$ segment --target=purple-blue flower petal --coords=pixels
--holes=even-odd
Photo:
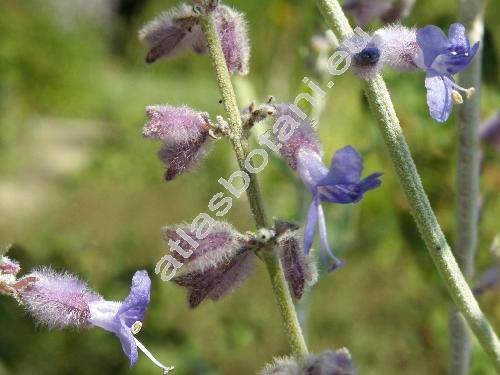
[[[445,122],[451,113],[453,104],[451,94],[452,86],[453,82],[450,77],[442,75],[434,71],[430,70],[427,74],[425,81],[425,85],[427,89],[427,103],[429,107],[431,117],[440,122]]]
[[[304,234],[304,252],[307,254],[310,250],[314,241],[315,236],[316,232],[316,228],[318,219],[318,212],[317,207],[320,203],[319,204],[319,199],[315,198],[310,205],[308,212],[307,221]]]
[[[117,315],[129,328],[137,321],[143,321],[146,310],[150,301],[150,293],[151,281],[148,275],[147,271],[137,271],[134,275],[132,281],[132,286],[129,295],[121,305],[118,311]]]
[[[449,41],[444,33],[439,27],[432,25],[427,25],[417,31],[417,42],[421,49],[423,53],[425,66],[429,68],[432,64],[438,55],[444,53],[449,45]]]
[[[471,47],[470,46],[468,38],[466,34],[464,25],[463,25],[459,23],[453,23],[450,27],[448,33],[448,39],[452,46],[457,47],[459,46],[467,50]]]
[[[360,187],[362,192],[364,193],[368,191],[376,188],[380,186],[382,182],[379,178],[384,174],[382,173],[374,173],[364,178],[360,183]]]
[[[133,367],[138,359],[138,353],[137,346],[130,328],[127,326],[122,324],[122,325],[118,333],[116,333],[120,341],[124,354],[128,357],[130,362],[130,366]]]
[[[317,205],[318,224],[319,228],[320,244],[321,254],[325,263],[328,267],[328,271],[330,272],[344,265],[344,263],[335,256],[332,251],[329,245],[325,218],[323,210],[321,204]],[[333,261],[333,265],[327,257],[327,256]]]
[[[353,184],[359,182],[362,170],[363,170],[363,160],[360,154],[351,146],[346,146],[335,153],[333,157],[330,169],[327,175],[319,182],[319,186],[342,184]]]

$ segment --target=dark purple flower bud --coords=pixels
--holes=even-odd
[[[375,32],[373,36],[373,43],[378,47],[381,52],[381,59],[383,63],[396,70],[401,71],[405,71],[414,70],[418,68],[416,61],[421,53],[421,51],[416,39],[416,29],[406,27],[399,25],[392,25],[380,29]]]
[[[247,31],[246,21],[243,14],[227,6],[218,6],[215,13],[217,30],[228,69],[231,74],[247,75],[249,68],[250,49]]]
[[[33,280],[27,285],[19,284],[16,288],[21,302],[29,314],[40,324],[52,328],[81,327],[85,327],[90,325],[90,303],[98,301],[103,301],[102,297],[92,291],[86,284],[70,273],[57,273],[50,268],[41,268],[30,273],[18,281],[21,282],[28,279]]]
[[[9,258],[4,256],[0,256],[0,275],[11,275],[16,276],[20,270],[21,268],[18,262]]]
[[[361,35],[355,34],[348,38],[339,46],[338,50],[346,53],[351,59],[350,67],[356,75],[363,79],[368,79],[372,78],[379,73],[383,66],[383,62],[381,56],[382,52],[378,46],[373,42],[373,38],[367,34]]]
[[[308,355],[299,362],[293,358],[278,358],[273,360],[273,363],[269,364],[261,371],[260,375],[357,375],[358,372],[349,352],[345,347],[336,351],[326,351],[318,355]]]
[[[283,158],[287,161],[291,168],[295,170],[297,167],[299,152],[304,151],[308,151],[320,155],[322,154],[322,149],[316,132],[311,126],[307,120],[302,118],[300,112],[301,110],[293,104],[274,104],[275,113],[273,115],[275,122],[273,128],[273,135],[275,139],[281,146],[279,151]]]
[[[150,48],[146,58],[146,63],[152,63],[161,58],[167,58],[190,49],[194,49],[198,53],[206,52],[206,43],[200,26],[198,20],[198,16],[193,13],[193,8],[185,4],[180,5],[180,6],[162,14],[144,26],[139,32],[139,36]]]
[[[278,245],[280,249],[280,255],[286,279],[295,299],[301,299],[305,291],[317,282],[318,276],[315,259],[312,253],[305,254],[302,247],[303,239],[299,236],[298,231],[288,231],[278,238]]]
[[[416,62],[418,66],[427,72],[425,83],[427,91],[427,103],[429,107],[431,117],[440,122],[445,122],[448,118],[452,111],[453,103],[459,104],[464,101],[460,92],[464,92],[467,98],[474,94],[474,88],[464,88],[457,85],[452,76],[466,69],[479,49],[479,42],[475,43],[471,48],[463,24],[455,23],[450,26],[448,38],[441,29],[433,25],[429,25],[422,28],[417,31],[417,42],[422,52]]]
[[[147,106],[147,113],[149,120],[143,128],[143,135],[149,138],[161,140],[165,145],[159,152],[159,157],[166,166],[165,178],[168,182],[173,179],[181,173],[194,167],[207,155],[210,149],[211,139],[209,135],[210,128],[210,122],[206,114],[199,112],[185,106],[177,107],[167,105]]]
[[[211,227],[210,232],[202,239],[198,239],[195,232],[191,230],[189,225],[182,225],[171,227],[165,227],[163,230],[164,236],[173,250],[171,253],[173,257],[183,264],[187,271],[203,271],[206,269],[216,267],[222,263],[226,263],[239,254],[246,243],[244,237],[229,224],[224,222],[215,222]]]
[[[179,285],[188,289],[188,303],[191,308],[196,308],[204,299],[209,298],[215,301],[234,290],[238,286],[249,277],[253,267],[256,256],[251,250],[235,257],[226,263],[221,263],[217,266],[200,271],[189,272],[183,275],[171,279]]]
[[[480,131],[480,139],[482,143],[494,146],[500,149],[500,110],[499,110],[482,124]]]

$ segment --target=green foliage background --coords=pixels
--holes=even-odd
[[[76,272],[109,300],[125,298],[135,269],[147,269],[153,280],[151,304],[140,339],[165,362],[177,366],[176,374],[252,374],[277,355],[287,355],[287,346],[267,275],[260,263],[251,278],[232,295],[216,303],[206,302],[194,311],[188,309],[184,291],[154,276],[154,265],[168,250],[161,237],[161,226],[194,218],[221,188],[216,179],[229,176],[236,167],[230,147],[222,141],[199,169],[166,185],[156,153],[159,145],[141,137],[145,105],[158,103],[185,104],[215,114],[223,113],[208,57],[191,55],[147,66],[143,62],[145,51],[136,38],[136,31],[146,21],[176,2],[151,0],[129,20],[107,17],[99,10],[94,18],[83,10],[83,1],[67,2],[64,12],[55,12],[57,0],[17,0],[0,2],[0,235],[0,244],[17,243],[10,255],[21,261],[26,270],[42,264]],[[366,156],[366,172],[385,171],[382,188],[370,193],[359,206],[326,206],[332,245],[348,266],[322,278],[301,310],[312,352],[348,346],[362,374],[446,374],[448,351],[447,315],[449,299],[417,232],[356,78],[348,73],[336,79],[319,127],[327,159],[338,148],[350,143]],[[251,75],[235,81],[242,101],[263,100],[271,93],[280,101],[289,101],[302,91],[301,80],[303,76],[315,77],[308,58],[309,39],[325,27],[312,1],[283,0],[226,1],[247,14],[252,46]],[[116,337],[100,329],[52,332],[36,326],[13,301],[5,297],[0,301],[0,374],[149,374],[157,371],[143,356],[131,371]],[[456,126],[453,117],[443,126],[428,117],[422,73],[398,74],[386,72],[388,85],[428,194],[448,238],[454,242],[454,190]],[[308,202],[296,178],[277,157],[259,176],[270,215],[303,221],[303,211]],[[479,272],[491,264],[488,249],[495,234],[500,233],[499,156],[495,149],[485,150],[482,190],[485,203],[481,225],[477,264]],[[484,66],[483,117],[489,116],[500,104],[498,53],[500,49],[500,2],[488,0]],[[406,25],[436,24],[446,29],[457,17],[456,1],[419,0]],[[242,231],[253,229],[247,201],[242,197],[234,205],[227,219]],[[500,332],[500,305],[497,292],[483,297],[480,304]],[[473,374],[493,373],[479,346],[474,346]]]

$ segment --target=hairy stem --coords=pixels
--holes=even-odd
[[[391,158],[400,183],[408,201],[414,218],[429,252],[458,309],[463,315],[483,348],[492,361],[496,370],[500,373],[500,342],[493,329],[477,303],[468,284],[457,263],[441,229],[424,190],[417,170],[401,128],[388,91],[383,78],[379,76],[365,82],[364,89],[372,111],[375,116]],[[337,0],[316,0],[319,8],[329,25],[342,39],[350,36],[353,32]]]
[[[242,138],[242,124],[235,94],[217,33],[214,16],[210,13],[201,17],[201,23],[217,78],[217,83],[222,96],[222,100],[232,134],[231,141],[240,169],[245,172],[245,162],[248,152],[246,143]],[[276,253],[272,250],[265,251],[263,257],[270,277],[273,289],[284,324],[289,344],[294,356],[300,358],[308,353],[306,345],[280,261]],[[266,216],[265,210],[256,175],[249,172],[250,182],[247,193],[251,209],[257,228],[269,227],[269,222]]]
[[[457,211],[456,238],[454,252],[458,263],[466,279],[470,280],[474,274],[474,261],[478,238],[479,190],[480,160],[479,138],[481,69],[482,55],[482,40],[484,28],[484,0],[460,0],[460,8],[459,21],[467,28],[470,43],[481,41],[480,48],[468,69],[460,74],[460,84],[465,87],[475,87],[476,93],[473,97],[466,101],[458,108],[457,139],[457,169],[456,184],[457,190],[456,197]],[[450,310],[449,322],[451,349],[451,357],[449,373],[455,375],[466,375],[469,371],[472,347],[471,337],[464,319],[456,307],[452,306]]]

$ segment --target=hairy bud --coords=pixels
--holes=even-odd
[[[394,70],[403,71],[416,70],[418,67],[416,62],[421,51],[416,39],[416,29],[412,28],[408,28],[400,25],[392,25],[380,29],[375,32],[373,38],[374,45],[378,47],[381,52],[381,58],[382,62]]]
[[[193,13],[193,8],[183,3],[182,5],[169,11],[163,13],[143,27],[139,33],[139,38],[149,46],[150,50],[146,57],[146,63],[154,63],[158,58],[167,58],[191,49],[199,53],[206,52],[206,44],[198,19],[197,15]]]
[[[302,118],[294,111],[295,107],[291,104],[274,104],[275,113],[273,115],[275,122],[274,127],[279,126],[281,130],[274,132],[273,130],[274,137],[281,146],[279,151],[282,157],[287,161],[291,168],[295,170],[297,166],[298,155],[301,150],[308,150],[319,155],[322,155],[322,149],[316,132],[311,126],[307,120]]]
[[[252,252],[246,252],[225,263],[200,271],[189,272],[180,276],[175,277],[172,281],[188,290],[188,303],[191,308],[195,308],[208,297],[214,301],[216,301],[232,291],[244,281],[248,278],[252,270],[256,255]]]
[[[318,278],[318,274],[314,256],[311,252],[305,254],[302,247],[303,239],[299,236],[298,231],[288,231],[278,238],[278,245],[280,249],[280,256],[283,266],[286,279],[295,299],[301,299],[305,291],[317,282]]]
[[[163,231],[165,239],[169,242],[173,250],[171,255],[184,264],[188,271],[203,271],[229,261],[241,252],[245,245],[244,237],[229,224],[224,222],[215,222],[212,226],[210,232],[202,239],[197,238],[195,232],[192,232],[189,225],[182,225],[171,227],[165,227]],[[179,248],[180,251],[174,251]]]
[[[173,179],[183,172],[190,169],[195,166],[208,154],[212,142],[209,136],[210,126],[210,122],[206,114],[194,110],[186,106],[176,107],[169,105],[147,106],[147,113],[149,120],[145,125],[143,129],[143,135],[149,138],[161,140],[164,144],[158,155],[165,165],[166,169],[165,177],[168,182]]]
[[[27,311],[40,324],[52,328],[79,327],[85,327],[89,325],[90,312],[89,305],[93,302],[102,300],[102,297],[90,290],[86,284],[75,276],[69,273],[57,273],[50,268],[42,268],[32,272],[19,280],[17,290],[20,300]],[[36,281],[23,285],[21,281],[31,279]]]

